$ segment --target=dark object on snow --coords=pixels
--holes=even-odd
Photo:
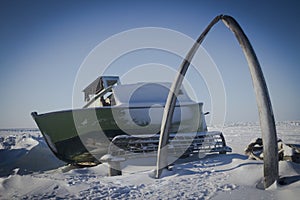
[[[279,160],[284,160],[291,161],[296,163],[300,163],[300,145],[298,144],[285,144],[280,138],[277,143],[278,143],[278,156]],[[257,138],[250,143],[245,150],[245,154],[249,156],[249,159],[259,160],[263,160],[263,142],[261,138]]]

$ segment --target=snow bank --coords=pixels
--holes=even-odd
[[[233,148],[233,153],[225,155],[211,154],[199,159],[198,155],[179,161],[172,167],[172,171],[164,171],[163,178],[159,179],[153,179],[155,159],[131,160],[122,163],[123,171],[123,176],[107,177],[108,167],[104,164],[89,168],[74,168],[66,165],[55,158],[46,145],[43,139],[38,131],[0,131],[0,199],[60,199],[149,199],[266,199],[299,199],[300,191],[300,164],[284,161],[280,161],[279,166],[281,179],[267,190],[258,189],[257,185],[261,182],[263,173],[263,163],[259,161],[248,160],[247,156],[243,155],[243,150],[253,138],[261,137],[258,124],[241,123],[226,125],[223,129],[227,144]],[[286,122],[277,124],[279,138],[287,139],[291,142],[300,140],[300,122]]]
[[[8,176],[14,172],[14,168],[19,170],[15,170],[17,173],[23,175],[35,172],[41,172],[56,168],[65,164],[56,158],[50,150],[44,140],[39,131],[35,130],[28,131],[24,130],[12,130],[9,135],[9,131],[0,131],[0,177]]]

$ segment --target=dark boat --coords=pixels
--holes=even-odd
[[[87,102],[81,109],[76,109],[53,112],[42,114],[36,112],[32,112],[32,116],[50,148],[58,158],[68,163],[74,163],[78,164],[83,163],[99,163],[99,159],[108,152],[109,145],[114,138],[120,136],[133,136],[137,135],[152,136],[158,135],[160,130],[164,106],[169,92],[170,83],[152,83],[120,84],[119,78],[115,76],[101,76],[83,90],[85,98]],[[207,128],[202,110],[203,103],[194,102],[187,94],[184,88],[182,87],[178,96],[170,132],[174,134],[187,134],[201,132],[207,132]]]

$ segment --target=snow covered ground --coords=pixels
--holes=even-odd
[[[132,160],[122,163],[123,171],[123,176],[107,177],[108,168],[105,164],[89,168],[73,168],[60,161],[51,153],[39,131],[27,129],[20,130],[0,130],[0,199],[223,199],[299,199],[300,193],[300,164],[287,161],[279,161],[280,176],[286,178],[287,185],[274,184],[268,190],[261,190],[256,188],[257,183],[261,181],[263,173],[262,171],[263,163],[259,161],[248,160],[243,151],[252,139],[260,137],[260,129],[258,124],[252,123],[235,123],[225,125],[223,132],[228,146],[232,147],[233,152],[225,155],[211,154],[204,157],[196,155],[186,159],[182,159],[175,164],[171,171],[164,171],[163,178],[159,179],[152,178],[155,158]],[[294,122],[283,122],[277,123],[278,136],[286,143],[295,143],[300,144],[300,121]],[[209,130],[217,130],[215,126]]]

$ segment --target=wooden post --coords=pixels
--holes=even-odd
[[[100,158],[100,161],[104,163],[107,163],[109,168],[108,171],[108,176],[117,176],[122,175],[121,162],[125,161],[127,159],[120,157],[116,157],[109,154],[106,154]]]
[[[109,170],[108,175],[111,176],[117,176],[122,175],[122,172],[121,165],[120,161],[108,161]]]
[[[205,37],[212,27],[214,25],[221,19],[224,23],[235,35],[238,41],[241,46],[248,63],[251,75],[257,103],[258,107],[264,150],[264,187],[267,188],[278,179],[278,156],[277,137],[274,117],[267,87],[260,65],[253,49],[247,37],[237,22],[232,17],[225,15],[219,15],[213,19],[197,40],[180,66],[179,71],[171,87],[164,110],[161,127],[157,158],[156,178],[160,178],[163,169],[167,167],[167,150],[166,146],[169,138],[169,129],[171,125],[174,109],[175,109],[176,97],[181,86],[184,77],[192,59]]]

